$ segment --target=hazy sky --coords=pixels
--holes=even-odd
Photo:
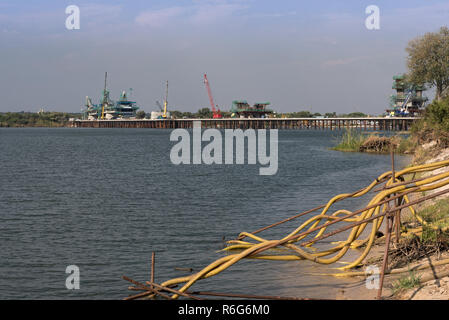
[[[334,111],[338,113],[358,111],[373,114],[381,114],[388,105],[393,74],[405,72],[406,45],[410,39],[449,24],[449,1],[414,0],[378,1],[347,0],[343,1],[194,0],[172,1],[168,0],[88,1],[9,1],[1,0],[0,5],[0,80],[1,96],[0,111],[37,111],[42,107],[46,110],[79,112],[87,94],[97,103],[101,94],[105,70],[109,75],[108,86],[114,99],[118,97],[121,90],[133,88],[132,98],[147,112],[155,109],[155,100],[162,101],[165,94],[165,81],[169,80],[169,105],[180,111],[196,111],[200,108],[209,106],[207,92],[202,81],[203,74],[207,73],[216,104],[223,110],[229,110],[232,100],[244,99],[249,102],[270,101],[277,112],[308,110],[320,113]],[[367,30],[365,7],[376,4],[380,9],[380,30]],[[68,15],[64,12],[68,5],[77,5],[80,9],[80,30],[67,30],[65,24]]]

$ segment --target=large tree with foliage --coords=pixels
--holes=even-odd
[[[407,63],[409,71],[409,77],[410,81],[416,84],[426,84],[436,88],[436,100],[441,100],[443,93],[449,86],[449,29],[446,27],[441,27],[439,32],[427,33],[410,41],[406,50],[408,54],[408,58]]]

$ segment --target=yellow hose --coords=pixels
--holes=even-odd
[[[294,261],[307,260],[322,264],[342,263],[341,258],[350,250],[366,245],[361,253],[354,261],[345,263],[344,267],[336,268],[346,270],[360,265],[369,253],[376,240],[376,236],[384,220],[384,215],[351,228],[345,240],[331,243],[333,247],[321,250],[310,245],[302,248],[294,244],[308,237],[315,239],[323,235],[327,229],[326,223],[339,219],[343,219],[336,224],[359,222],[369,218],[373,218],[389,209],[387,203],[380,203],[394,196],[404,194],[402,198],[405,204],[410,202],[408,193],[413,194],[437,189],[449,184],[449,171],[438,174],[415,182],[403,183],[405,176],[411,174],[413,179],[417,173],[429,172],[449,166],[449,160],[409,167],[395,173],[394,178],[391,171],[385,172],[363,189],[355,194],[340,194],[330,199],[320,213],[308,219],[284,237],[278,240],[269,240],[248,232],[239,233],[239,239],[246,237],[249,241],[235,240],[228,241],[228,246],[222,251],[231,252],[239,251],[238,253],[230,254],[215,261],[196,273],[188,276],[173,279],[163,282],[162,286],[185,283],[178,291],[184,292],[198,280],[211,277],[225,270],[242,259],[256,259],[286,261]],[[374,206],[356,215],[351,215],[353,211],[345,210],[340,210],[330,213],[333,204],[346,198],[354,198],[361,197],[372,191],[374,187],[381,185],[385,179],[388,179],[383,189],[378,190],[368,203],[367,207]],[[416,211],[411,205],[409,208],[413,217],[422,225],[428,224]],[[362,275],[363,272],[346,272],[331,275],[337,276]],[[358,239],[370,223],[371,229],[366,239]],[[314,228],[319,228],[314,232],[301,234]],[[302,234],[290,241],[289,238]],[[174,294],[171,298],[175,299],[179,296]],[[268,249],[272,254],[267,254]],[[391,271],[395,273],[400,271]]]

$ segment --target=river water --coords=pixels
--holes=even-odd
[[[143,129],[14,128],[0,128],[0,299],[119,299],[128,295],[128,283],[120,278],[123,274],[140,281],[149,280],[151,253],[156,252],[156,281],[160,283],[168,279],[189,274],[174,268],[192,268],[196,271],[222,256],[223,240],[235,238],[240,231],[251,231],[319,205],[338,193],[352,192],[368,184],[379,175],[391,167],[389,156],[331,151],[341,133],[334,131],[279,131],[279,170],[274,176],[259,175],[259,165],[173,165],[170,160],[170,150],[175,143],[170,141],[170,130]],[[336,289],[343,284],[341,279],[307,275],[311,272],[330,272],[334,266],[319,266],[303,261],[276,262],[272,261],[244,260],[215,277],[199,281],[192,289],[224,292],[320,298],[334,298]],[[277,239],[286,235],[304,220],[298,220],[279,226],[259,235],[269,239]],[[66,268],[74,264],[80,269],[80,290],[66,289]],[[366,198],[341,203],[337,208],[357,209],[368,202]],[[396,157],[397,168],[406,164],[406,157]]]

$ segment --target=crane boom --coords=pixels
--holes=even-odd
[[[168,79],[166,82],[166,95],[164,103],[163,119],[164,118],[168,117],[167,116],[167,112],[168,96]]]
[[[213,118],[222,118],[220,110],[218,108],[218,112],[215,108],[215,104],[214,103],[212,94],[207,76],[208,75],[204,74],[204,82],[206,86],[208,94],[209,100],[213,114]]]
[[[209,100],[212,110],[215,114],[215,111],[216,113],[215,106],[212,95],[208,79],[206,74],[204,74],[204,82],[206,86],[208,94]]]
[[[107,72],[105,72],[104,88],[103,95],[103,100],[101,113],[101,117],[102,121],[104,119],[104,115],[105,105],[107,102],[108,97],[107,94]]]

